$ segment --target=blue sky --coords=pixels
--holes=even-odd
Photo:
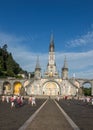
[[[8,50],[12,53],[15,60],[19,63],[22,68],[28,71],[34,71],[36,62],[37,56],[39,56],[40,62],[40,64],[42,68],[42,74],[46,68],[46,67],[48,60],[48,52],[49,50],[50,36],[52,32],[54,35],[56,62],[58,71],[61,73],[61,68],[63,67],[64,57],[65,55],[67,58],[69,70],[69,77],[72,77],[74,72],[77,78],[93,78],[93,24],[93,0],[0,0],[0,45],[1,47],[4,43],[8,45]]]

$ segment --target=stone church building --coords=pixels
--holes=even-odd
[[[69,71],[66,58],[65,56],[63,67],[59,69],[61,69],[61,77],[60,77],[56,67],[55,52],[54,39],[52,34],[51,36],[49,48],[49,53],[47,67],[46,72],[45,70],[43,77],[41,74],[41,69],[39,61],[39,58],[37,58],[37,60],[35,70],[35,76],[33,80],[31,80],[31,82],[26,87],[26,91],[28,95],[34,94],[35,95],[57,95],[68,96],[72,95],[75,96],[77,94],[78,90],[78,85],[73,84],[69,79],[68,76]]]
[[[37,58],[34,74],[34,78],[29,78],[31,77],[24,79],[26,78],[20,79],[0,79],[0,95],[4,94],[7,95],[12,95],[10,94],[17,95],[35,95],[52,96],[58,96],[56,95],[65,96],[69,96],[82,95],[82,88],[85,83],[90,83],[91,85],[92,90],[91,92],[93,96],[93,78],[92,80],[86,79],[77,79],[73,77],[74,78],[69,78],[68,76],[69,74],[69,70],[66,57],[64,58],[64,62],[62,66],[62,68],[58,68],[61,70],[61,77],[57,70],[56,61],[55,51],[54,40],[54,39],[52,34],[50,40],[49,49],[48,62],[46,66],[46,69],[43,75],[42,74],[41,70],[42,68],[40,67],[39,58]]]

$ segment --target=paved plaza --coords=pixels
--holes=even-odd
[[[41,110],[37,115],[26,129],[27,130],[73,130],[72,128],[63,115],[53,100],[50,99],[50,101],[49,99]]]
[[[81,130],[93,130],[93,105],[90,104],[92,103],[87,103],[80,100],[61,100],[58,102],[60,105],[64,110],[76,124],[80,129]]]
[[[36,99],[36,101],[37,105],[33,107],[27,103],[19,108],[13,108],[11,111],[10,104],[10,103],[3,102],[5,103],[0,102],[0,130],[92,130],[93,128],[93,106],[90,104],[84,103],[83,101],[73,100],[67,100],[61,99],[58,101],[54,102],[56,101],[52,99],[45,100],[47,99]],[[60,106],[65,113],[69,117],[64,116],[64,114],[59,108],[57,105],[58,104]],[[42,105],[43,103],[43,107]],[[70,120],[69,118],[70,116]],[[57,104],[56,103],[57,102]]]
[[[29,105],[27,99],[25,99],[25,103],[24,105],[20,107],[16,107],[11,109],[11,105],[10,103],[2,102],[0,100],[0,130],[18,130],[18,128],[19,128],[24,124],[27,119],[28,121],[28,117],[29,119],[31,115],[33,115],[34,112],[43,104],[46,99],[36,99],[36,101],[37,105],[32,107],[30,103]]]

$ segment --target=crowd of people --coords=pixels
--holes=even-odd
[[[20,107],[24,105],[24,104],[28,104],[32,106],[36,106],[36,100],[35,96],[29,96],[25,98],[23,97],[25,96],[15,96],[17,95],[8,96],[2,95],[0,100],[3,102],[6,102],[12,104],[10,106],[11,108]],[[59,94],[56,98],[58,102],[60,99],[69,100],[70,98],[70,100],[74,99],[75,100],[80,100],[88,104],[89,104],[93,105],[93,97],[91,96],[82,96],[80,97],[66,96],[61,97],[63,96],[60,97]]]
[[[85,103],[93,105],[93,96],[79,96],[81,97],[77,96],[61,96],[63,97],[57,96],[56,98],[58,102],[60,99],[69,100],[70,98],[70,100],[74,99],[75,100],[79,100],[85,102]]]
[[[90,104],[93,105],[93,97],[91,96],[83,96],[79,98],[79,100],[83,100],[81,101],[88,103],[86,104]]]
[[[16,95],[12,95],[12,96],[5,96],[5,95],[2,95],[1,100],[4,103],[4,102],[10,103],[12,105],[9,107],[14,108],[14,107],[20,107],[27,103],[27,104],[31,104],[32,106],[36,106],[36,99],[35,96],[29,96],[28,98],[25,99],[24,96],[16,96]],[[28,101],[27,100],[28,100]],[[27,102],[26,102],[27,101]]]

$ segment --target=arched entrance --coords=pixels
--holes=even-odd
[[[91,83],[87,81],[88,82],[84,82],[82,85],[83,89],[83,94],[87,96],[91,96],[92,92],[91,94],[92,84]]]
[[[10,94],[11,88],[11,84],[7,81],[3,83],[3,94],[8,95],[6,94]]]
[[[20,91],[22,87],[22,84],[19,82],[15,82],[14,85],[14,92],[13,90],[14,95],[20,95]]]
[[[44,84],[43,89],[43,94],[46,95],[59,95],[60,94],[60,90],[58,84],[55,82],[48,82]]]

